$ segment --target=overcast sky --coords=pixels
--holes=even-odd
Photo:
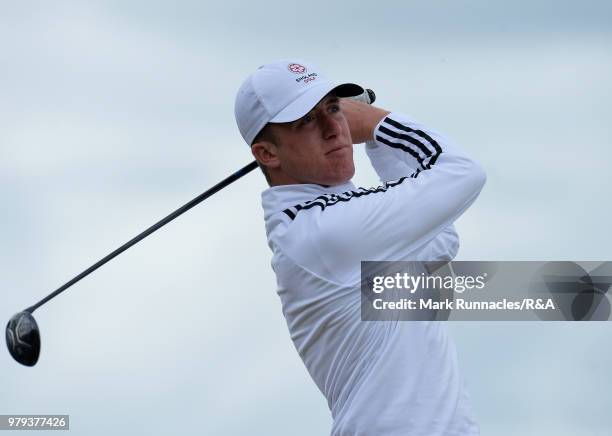
[[[357,2],[119,1],[41,2],[0,0],[0,273],[0,321],[34,303],[121,244],[251,160],[233,119],[234,94],[244,78],[262,63],[293,56],[315,62],[333,79],[354,81],[376,90],[380,107],[405,112],[458,142],[487,169],[488,183],[473,207],[456,224],[463,243],[457,260],[612,260],[611,212],[612,114],[612,3],[606,2],[511,1],[372,2],[366,7]],[[36,313],[43,340],[41,359],[35,368],[19,367],[5,351],[0,352],[0,414],[70,414],[72,435],[138,434],[275,435],[328,435],[331,423],[326,401],[310,379],[289,338],[276,293],[259,196],[266,186],[263,176],[253,172],[100,269]],[[446,324],[455,341],[483,435],[608,435],[610,430],[609,407],[612,364],[611,323],[518,323],[472,322]],[[355,146],[358,186],[377,183],[361,146]]]

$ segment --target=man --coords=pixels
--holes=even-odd
[[[236,96],[235,115],[240,131],[271,186],[262,195],[265,223],[280,298],[292,341],[315,383],[325,396],[333,417],[332,436],[475,435],[480,433],[471,413],[468,396],[458,367],[455,349],[440,322],[365,322],[360,319],[360,261],[365,260],[450,260],[458,253],[459,241],[452,223],[472,204],[485,182],[485,172],[454,143],[403,115],[348,99],[365,91],[355,84],[334,85],[315,66],[295,59],[263,65],[246,79]],[[383,184],[377,189],[356,188],[350,180],[354,174],[353,144],[366,142],[367,153]]]

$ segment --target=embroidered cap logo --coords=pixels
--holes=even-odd
[[[303,66],[299,64],[293,63],[291,64],[289,64],[288,67],[289,71],[290,71],[296,74],[302,74],[306,72],[308,70]]]

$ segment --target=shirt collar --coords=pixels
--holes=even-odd
[[[340,193],[353,190],[355,189],[355,185],[350,181],[342,184],[328,187],[315,184],[298,184],[284,185],[271,187],[261,193],[264,212],[264,219],[268,220],[269,217],[290,207],[316,198],[324,194]]]

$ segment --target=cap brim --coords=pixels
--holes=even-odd
[[[318,86],[313,87],[308,91],[303,94],[282,110],[269,121],[273,123],[282,123],[294,121],[302,117],[306,114],[324,98],[329,93],[334,92],[336,96],[343,98],[356,96],[361,94],[366,91],[361,86],[351,83],[346,83],[338,85],[324,83]]]
[[[335,87],[332,91],[335,91],[336,95],[343,98],[346,97],[353,97],[364,93],[365,89],[357,84],[351,83],[345,83]]]

